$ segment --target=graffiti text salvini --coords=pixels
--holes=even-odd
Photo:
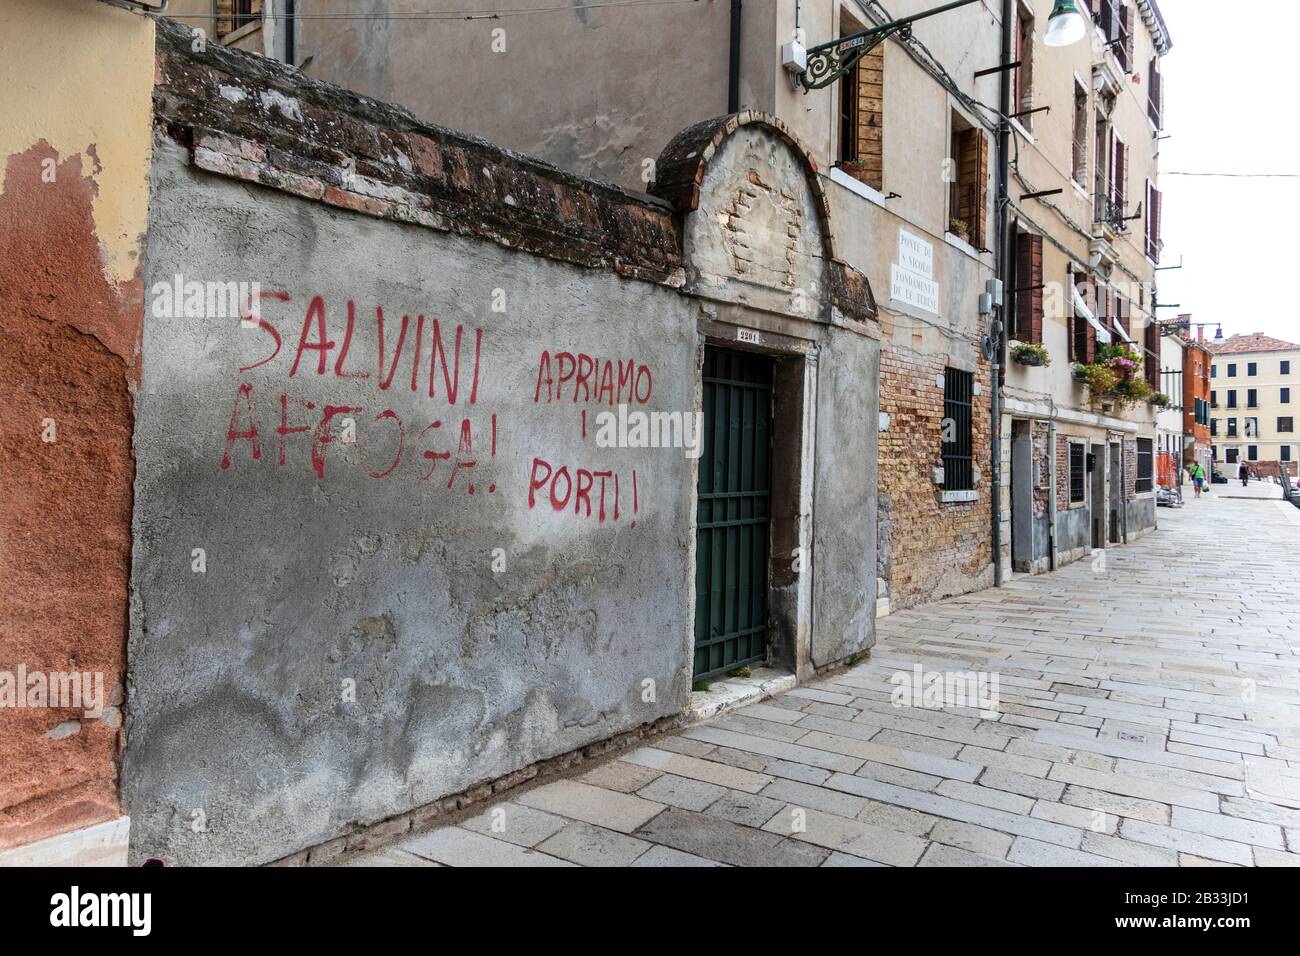
[[[265,453],[279,468],[296,459],[309,464],[317,479],[325,479],[331,445],[358,444],[360,467],[376,481],[400,475],[422,481],[436,479],[466,494],[497,491],[498,414],[479,409],[480,386],[484,381],[484,329],[418,314],[386,312],[382,306],[328,305],[322,295],[310,298],[298,321],[288,292],[258,290],[259,303],[245,302],[241,311],[243,326],[262,332],[267,348],[260,358],[239,368],[241,378],[233,395],[220,468],[227,471],[242,457],[259,463]],[[629,520],[634,528],[644,492],[635,469],[622,474],[610,467],[556,463],[549,454],[529,455],[529,472],[515,488],[526,488],[527,505],[601,523]],[[630,358],[610,359],[569,351],[542,349],[538,357],[533,402],[607,406],[646,405],[653,393],[651,368]],[[277,360],[287,380],[365,380],[380,394],[399,388],[436,403],[416,421],[390,407],[379,409],[354,400],[337,405],[304,397],[299,389],[257,385],[241,376]],[[282,334],[271,312],[288,309],[296,333]],[[585,408],[580,419],[580,438],[587,440]],[[374,332],[357,336],[358,328]]]

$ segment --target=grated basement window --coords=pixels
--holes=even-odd
[[[943,433],[941,442],[944,477],[943,489],[949,491],[965,491],[974,489],[973,434],[973,373],[946,367],[944,375],[945,384]]]
[[[1084,446],[1080,444],[1070,444],[1069,450],[1070,503],[1082,503],[1085,499],[1086,475],[1086,454]]]
[[[1153,474],[1154,458],[1153,440],[1148,438],[1137,438],[1137,474],[1135,484],[1135,491],[1139,493],[1153,491]]]

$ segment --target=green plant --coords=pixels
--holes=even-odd
[[[1127,379],[1117,382],[1115,389],[1115,398],[1124,405],[1149,399],[1155,392],[1144,379]]]
[[[694,692],[705,692],[709,690],[710,686],[709,682],[700,680],[702,681],[695,681],[692,685],[691,690]]]
[[[1011,358],[1017,363],[1028,366],[1046,367],[1051,365],[1051,356],[1045,346],[1035,343],[1020,343],[1011,350]]]
[[[966,220],[958,218],[954,218],[950,220],[949,231],[961,238],[966,239],[969,235],[969,226]]]
[[[739,678],[749,678],[753,675],[751,669],[748,665],[744,665],[729,672],[729,676]]]
[[[1099,400],[1113,395],[1119,379],[1112,370],[1103,365],[1097,364],[1083,365],[1084,376],[1083,380],[1094,400]]]
[[[1149,397],[1148,401],[1153,405],[1164,408],[1169,406],[1172,401],[1169,395],[1162,392],[1156,392]]]

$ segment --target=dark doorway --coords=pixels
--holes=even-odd
[[[704,429],[698,488],[694,678],[698,680],[767,658],[768,560],[770,509],[770,449],[774,362],[763,355],[706,347],[702,378]]]

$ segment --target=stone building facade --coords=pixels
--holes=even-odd
[[[1019,34],[1013,155],[1009,212],[1008,353],[1004,408],[1004,537],[1012,542],[1011,565],[1018,571],[1042,572],[1150,532],[1156,525],[1156,404],[1147,399],[1163,388],[1155,271],[1160,255],[1160,195],[1157,187],[1158,139],[1163,128],[1160,59],[1170,48],[1170,35],[1154,0],[1090,0],[1093,25],[1082,42],[1051,50],[1041,42],[1043,11],[1018,2]],[[1043,510],[1041,488],[1057,489]],[[1040,448],[1055,449],[1055,454],[1040,458]]]

